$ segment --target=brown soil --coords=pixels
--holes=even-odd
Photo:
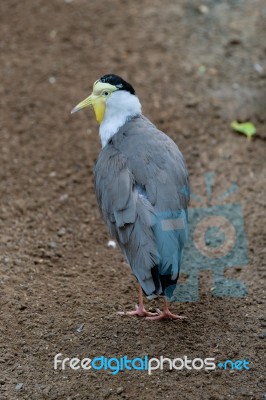
[[[25,0],[11,0],[0,3],[0,58],[1,72],[0,93],[1,117],[0,248],[1,352],[0,395],[1,399],[151,399],[265,399],[263,359],[266,323],[265,314],[265,201],[266,41],[266,10],[264,0],[222,1],[208,0],[203,3],[195,0],[168,1],[82,0],[65,1]],[[216,172],[214,197],[224,192],[235,181],[240,189],[227,200],[240,203],[244,211],[244,220],[249,250],[249,265],[242,268],[229,268],[225,275],[245,282],[249,293],[246,298],[217,298],[212,296],[210,275],[207,271],[200,274],[200,300],[194,303],[173,303],[172,310],[188,316],[187,322],[152,322],[118,316],[116,311],[132,308],[136,301],[135,281],[119,250],[107,249],[108,234],[99,214],[94,193],[92,171],[100,146],[93,114],[84,112],[71,116],[70,109],[89,93],[93,82],[102,75],[111,72],[118,74],[132,82],[143,105],[144,114],[176,141],[186,158],[194,193],[205,197],[204,174],[210,171]],[[58,352],[67,357],[124,356],[135,357],[147,354],[151,357],[214,357],[218,360],[249,358],[251,371],[155,371],[152,375],[139,371],[127,371],[114,375],[107,371],[53,370],[53,358]],[[232,119],[251,120],[256,124],[258,136],[250,142],[230,130]],[[80,334],[76,330],[84,324]]]

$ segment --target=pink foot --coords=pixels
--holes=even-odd
[[[159,316],[157,311],[156,313],[149,312],[143,307],[145,306],[137,305],[134,307],[136,308],[135,311],[122,312],[118,312],[119,315],[138,316],[136,317],[146,317],[147,319],[150,318],[156,318],[156,316]]]
[[[185,319],[188,317],[182,316],[181,316],[174,314],[169,311],[169,309],[164,309],[162,313],[159,309],[155,310],[158,312],[157,316],[147,316],[146,319],[149,320],[155,320],[157,321],[166,319],[179,320]]]

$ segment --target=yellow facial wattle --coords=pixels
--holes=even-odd
[[[115,91],[119,89],[118,88],[108,83],[104,83],[100,81],[96,81],[93,87],[93,91],[91,95],[74,107],[71,113],[73,113],[80,110],[81,109],[89,106],[93,106],[97,122],[100,124],[104,118],[106,106],[106,101],[109,96]]]
[[[93,94],[89,97],[91,97],[91,103],[93,107],[95,113],[96,119],[99,124],[101,123],[104,117],[106,105],[106,99],[101,96],[94,96]]]

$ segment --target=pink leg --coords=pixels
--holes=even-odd
[[[124,315],[142,317],[150,317],[150,318],[158,316],[158,313],[154,313],[150,312],[147,311],[144,306],[142,289],[140,285],[139,286],[139,305],[136,305],[136,306],[134,311],[122,312],[118,312],[119,315]]]
[[[181,316],[171,313],[168,307],[166,300],[164,300],[164,302],[163,311],[157,310],[158,311],[158,315],[156,316],[147,316],[146,319],[149,320],[157,320],[155,321],[166,319],[181,320],[186,318],[185,316]]]

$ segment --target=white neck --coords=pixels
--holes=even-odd
[[[118,132],[119,128],[123,126],[126,122],[136,115],[141,114],[141,105],[137,96],[130,93],[128,91],[118,90],[109,97],[106,102],[106,108],[104,118],[100,125],[99,132],[102,144],[102,147],[104,147],[113,135]]]

